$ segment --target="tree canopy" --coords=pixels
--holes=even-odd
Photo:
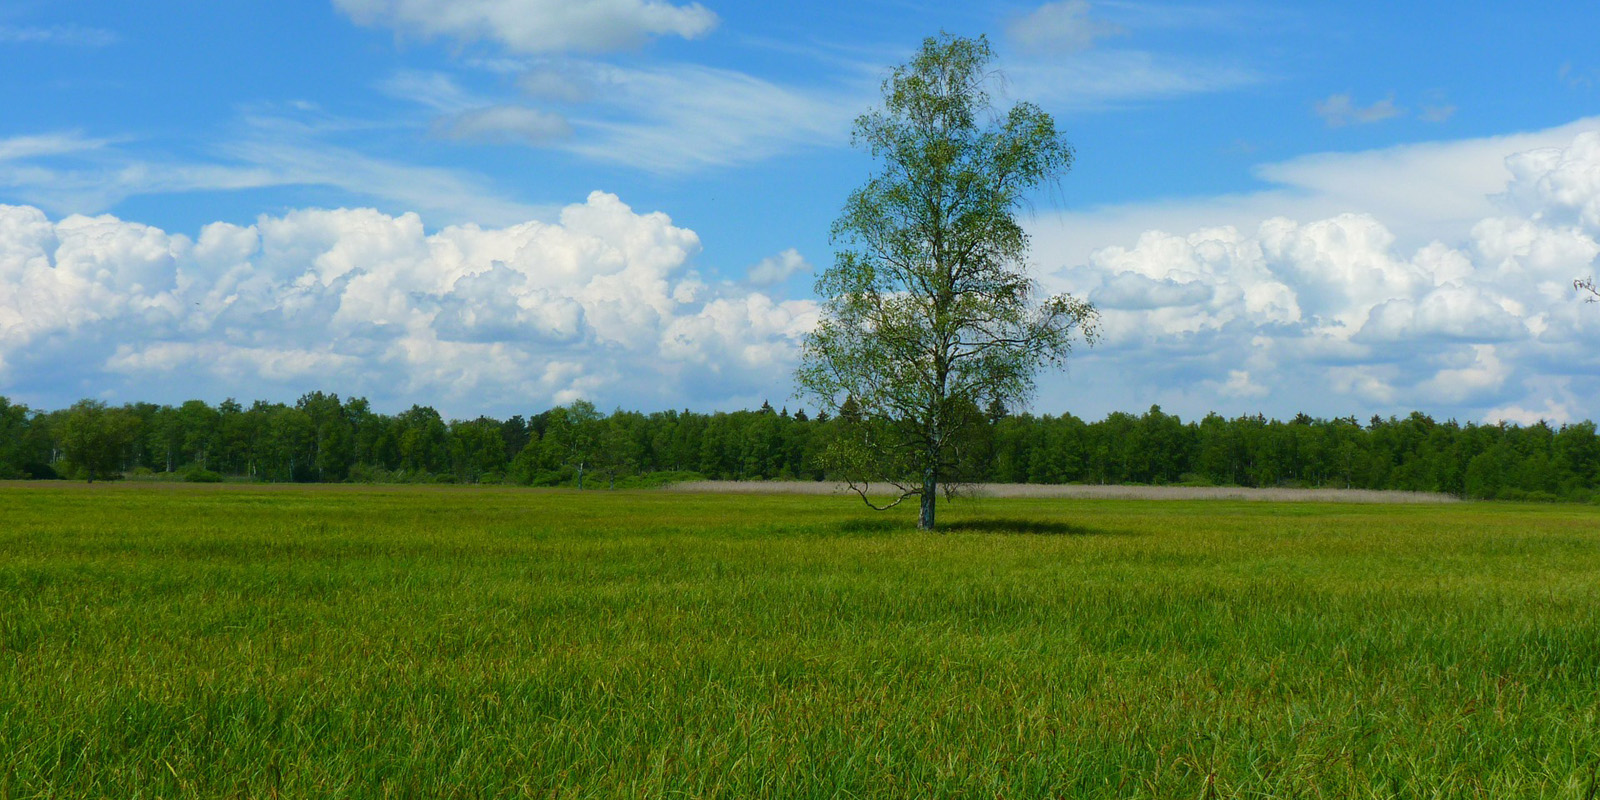
[[[393,415],[374,412],[366,400],[313,392],[293,404],[190,401],[178,406],[132,403],[115,408],[93,401],[54,411],[35,411],[0,396],[0,479],[65,477],[198,479],[212,473],[229,480],[335,482],[439,482],[576,487],[580,455],[612,486],[637,488],[679,479],[771,480],[834,480],[825,455],[852,422],[843,415],[680,411],[591,413],[584,403],[501,420],[484,416],[445,423],[434,409],[420,405]],[[1145,414],[1113,413],[1100,420],[988,410],[968,434],[960,470],[973,480],[1009,483],[1175,484],[1393,489],[1442,492],[1470,498],[1600,500],[1600,437],[1593,422],[1528,426],[1463,424],[1415,412],[1405,417],[1271,420],[1257,415],[1182,420],[1153,406]],[[103,448],[95,465],[67,459],[74,438],[96,429],[81,423],[116,420],[112,437],[82,440]]]
[[[984,419],[980,409],[990,405],[1019,406],[1030,397],[1038,369],[1063,362],[1076,339],[1094,340],[1094,307],[1067,294],[1036,300],[1037,287],[1024,268],[1030,240],[1015,215],[1030,193],[1057,180],[1072,166],[1073,152],[1048,113],[1024,101],[1000,114],[991,104],[993,54],[986,38],[929,37],[912,61],[893,70],[883,84],[883,107],[859,117],[853,140],[881,163],[881,170],[849,196],[831,234],[840,250],[815,287],[824,299],[820,323],[805,339],[797,380],[803,394],[850,423],[830,449],[829,466],[868,502],[872,482],[892,484],[896,495],[887,505],[920,497],[919,528],[934,529],[937,495],[960,475],[970,432]]]

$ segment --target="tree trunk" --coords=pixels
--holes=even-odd
[[[920,511],[918,525],[919,530],[931,531],[935,530],[935,518],[937,494],[937,477],[935,471],[931,468],[925,473],[922,491],[920,498]]]

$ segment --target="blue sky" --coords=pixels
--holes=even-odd
[[[91,395],[111,400],[288,399],[313,388],[371,396],[382,408],[429,402],[454,415],[523,413],[584,396],[608,406],[726,408],[787,400],[797,339],[816,317],[810,280],[832,258],[826,232],[844,197],[873,167],[849,146],[849,120],[872,106],[882,74],[936,31],[989,36],[999,50],[1005,98],[1033,100],[1054,114],[1079,153],[1076,168],[1028,211],[1035,274],[1045,289],[1087,295],[1106,312],[1106,340],[1042,382],[1034,410],[1099,416],[1112,410],[1337,415],[1422,411],[1465,419],[1570,420],[1597,416],[1597,308],[1582,305],[1569,280],[1592,273],[1600,227],[1600,62],[1591,45],[1600,10],[1568,3],[1491,4],[1027,2],[685,3],[656,0],[332,0],[270,4],[21,2],[0,9],[0,252],[0,393],[46,408]]]

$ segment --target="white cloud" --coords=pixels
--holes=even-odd
[[[217,190],[239,190],[294,183],[258,166],[241,164],[158,162],[108,154],[101,157],[67,166],[47,165],[26,162],[0,163],[0,185],[12,189],[13,196],[57,212],[75,211],[92,213],[106,209],[131,196]]]
[[[1417,119],[1427,122],[1440,123],[1448,121],[1458,109],[1453,105],[1425,105],[1418,115]]]
[[[133,376],[144,376],[194,370],[196,364],[203,364],[206,372],[219,381],[318,382],[326,377],[361,369],[360,359],[354,356],[317,350],[243,346],[198,342],[160,342],[146,346],[120,345],[104,364],[106,371]]]
[[[573,132],[570,123],[560,114],[516,105],[498,105],[471,110],[438,120],[434,130],[440,135],[450,139],[498,142],[516,142],[532,144],[542,144],[570,136]]]
[[[1039,226],[1035,252],[1049,263],[1072,265],[1045,276],[1046,287],[1085,295],[1102,309],[1105,340],[1073,365],[1074,377],[1114,388],[1094,392],[1101,411],[1159,403],[1196,414],[1214,408],[1246,410],[1263,398],[1282,413],[1362,414],[1420,409],[1475,418],[1533,410],[1551,419],[1600,414],[1600,364],[1600,317],[1572,288],[1572,279],[1593,273],[1600,260],[1600,120],[1533,134],[1336,156],[1309,157],[1259,170],[1294,183],[1296,190],[1229,199],[1211,212],[1241,224],[1199,224],[1186,235],[1146,229],[1128,244],[1096,248],[1076,263],[1056,244],[1064,227],[1089,236],[1095,218],[1123,223],[1159,221],[1161,208],[1104,210]],[[1392,192],[1404,208],[1395,216],[1407,232],[1402,238],[1382,214],[1345,212],[1299,221],[1269,212],[1345,208]],[[1172,228],[1206,219],[1199,204],[1170,208]],[[1499,151],[1493,167],[1482,153]],[[1438,237],[1416,243],[1423,231]]]
[[[1580,223],[1590,227],[1600,226],[1600,137],[1580,137],[1565,147],[1547,146],[1520,153],[1508,159],[1507,164],[1515,180],[1506,195],[1518,209],[1530,214],[1554,215],[1555,220]]]
[[[1264,397],[1270,393],[1269,389],[1252,381],[1249,371],[1243,370],[1230,370],[1226,382],[1216,386],[1216,390],[1222,395],[1241,398],[1253,398]]]
[[[1570,401],[1560,401],[1551,397],[1545,397],[1534,402],[1542,402],[1542,408],[1528,408],[1515,403],[1491,409],[1483,415],[1483,422],[1493,424],[1502,422],[1526,426],[1534,425],[1543,422],[1555,425],[1566,424],[1582,418]]]
[[[706,35],[717,25],[717,16],[699,3],[680,5],[658,0],[498,0],[335,0],[335,5],[358,24],[387,27],[426,38],[443,37],[463,41],[490,40],[519,53],[547,53],[573,51],[597,52],[633,48],[651,37],[667,35],[693,39]]]
[[[1151,30],[1216,31],[1260,30],[1274,13],[1253,11],[1248,16],[1217,6],[1184,6],[1112,0],[1092,4],[1086,0],[1053,0],[1011,20],[1005,38],[1018,52],[1006,54],[1004,71],[1013,94],[1055,110],[1093,111],[1128,103],[1186,95],[1226,91],[1261,83],[1265,78],[1242,58],[1221,59],[1173,54],[1169,48],[1154,51],[1132,47],[1102,47],[1102,40]]]
[[[525,62],[499,58],[490,66],[494,71],[519,75],[517,82],[525,97],[511,101],[481,96],[465,90],[450,75],[406,69],[379,85],[389,95],[410,100],[441,114],[434,121],[434,133],[451,138],[510,141],[562,149],[593,160],[623,164],[658,173],[680,173],[752,162],[806,147],[847,144],[850,120],[872,102],[866,83],[846,89],[809,90],[778,84],[738,71],[679,63],[632,68],[578,59],[538,59]],[[561,114],[524,105],[529,101],[563,107]]]
[[[562,114],[518,104],[499,103],[476,95],[461,88],[455,79],[445,73],[415,70],[401,70],[379,84],[379,89],[393,97],[417,103],[440,113],[433,121],[431,128],[435,136],[451,140],[541,145],[570,136],[573,131],[569,122]]]
[[[379,90],[392,97],[416,103],[441,112],[454,113],[489,104],[487,100],[482,99],[462,89],[453,77],[443,72],[409,69],[398,71],[376,85]]]
[[[582,396],[632,407],[715,406],[760,394],[787,379],[799,338],[816,320],[812,301],[786,301],[726,285],[713,292],[688,266],[701,242],[661,213],[638,214],[614,196],[598,192],[562,210],[556,222],[527,221],[499,228],[459,224],[428,235],[418,214],[392,216],[369,209],[299,210],[244,226],[214,222],[192,238],[108,216],[50,219],[36,207],[0,206],[0,388],[26,387],[47,404],[69,404],[84,387],[130,386],[128,399],[285,396],[313,388],[364,394],[389,406],[430,401],[450,413],[520,412]]]
[[[1314,107],[1318,116],[1322,117],[1329,127],[1339,127],[1352,124],[1369,124],[1397,117],[1406,113],[1405,109],[1397,107],[1392,96],[1383,99],[1366,106],[1356,105],[1350,93],[1337,93],[1325,99],[1317,102]],[[1443,117],[1448,118],[1448,111]]]
[[[479,176],[457,170],[408,164],[380,158],[322,141],[314,127],[282,118],[254,117],[239,137],[216,146],[212,160],[183,161],[146,159],[127,152],[110,140],[86,138],[76,133],[54,133],[0,139],[0,185],[21,200],[60,214],[100,212],[134,196],[211,191],[228,191],[292,185],[333,187],[366,199],[425,212],[435,221],[503,224],[545,215],[548,210],[509,200]],[[541,124],[552,135],[560,134],[559,121],[543,118],[536,120],[514,113],[457,120],[460,136],[533,136]]]
[[[1031,12],[1014,20],[1007,28],[1007,35],[1026,50],[1041,52],[1067,52],[1090,49],[1096,40],[1125,32],[1120,26],[1090,16],[1090,4],[1085,0],[1059,0],[1044,4]]]
[[[810,272],[813,268],[795,248],[789,248],[776,255],[763,259],[748,270],[748,281],[758,286],[770,286],[781,282],[797,274]]]
[[[114,32],[104,29],[73,25],[31,26],[0,25],[0,43],[21,44],[43,44],[88,47],[104,47],[115,43],[119,38]]]
[[[1492,396],[1504,385],[1512,370],[1510,365],[1498,358],[1495,345],[1483,344],[1472,344],[1471,349],[1471,361],[1460,366],[1442,369],[1417,387],[1427,396],[1452,405],[1486,396]]]
[[[524,70],[517,80],[518,86],[529,97],[569,103],[583,102],[593,98],[594,86],[583,70],[575,65],[551,64],[540,64]]]
[[[86,138],[79,132],[55,132],[44,134],[16,136],[0,140],[0,162],[71,154],[100,149],[110,143],[106,140]]]
[[[738,71],[683,64],[636,69],[590,64],[574,74],[589,90],[600,113],[573,114],[573,126],[583,133],[561,144],[563,148],[596,160],[622,163],[660,173],[674,173],[758,161],[789,150],[820,144],[845,144],[851,119],[869,104],[850,95],[785,87]]]
[[[1060,56],[1009,59],[1004,68],[1013,94],[1053,109],[1095,110],[1127,102],[1223,91],[1250,86],[1262,82],[1262,77],[1254,70],[1233,64],[1204,62],[1135,50],[1093,50]]]
[[[1253,172],[1268,186],[1256,192],[1104,207],[1083,211],[1037,216],[1030,226],[1039,259],[1048,267],[1086,263],[1091,252],[1108,244],[1133,242],[1150,230],[1181,231],[1227,226],[1246,231],[1275,216],[1315,221],[1347,213],[1363,213],[1377,219],[1395,236],[1395,247],[1404,250],[1420,248],[1437,239],[1453,246],[1468,246],[1473,225],[1511,209],[1523,217],[1538,212],[1548,199],[1537,190],[1538,178],[1554,165],[1539,167],[1537,161],[1566,151],[1580,133],[1600,129],[1600,117],[1592,117],[1546,130],[1464,140],[1412,144],[1367,151],[1315,154],[1257,166]],[[1518,168],[1538,173],[1519,179]],[[1511,154],[1543,154],[1513,158]]]
[[[1600,75],[1600,70],[1593,69],[1575,68],[1571,61],[1566,61],[1558,68],[1557,77],[1560,82],[1573,89],[1586,90],[1593,88]]]
[[[515,76],[521,98],[481,96],[463,89],[454,78],[439,72],[401,71],[380,85],[385,92],[439,112],[434,132],[452,138],[489,138],[561,149],[597,161],[621,164],[660,174],[677,174],[754,162],[810,147],[847,145],[852,120],[876,102],[881,58],[836,64],[842,71],[827,85],[806,86],[776,82],[743,71],[679,62],[629,66],[552,54],[523,59],[508,57],[463,59],[467,65],[503,76]],[[1036,49],[1004,64],[1008,83],[1002,89],[1058,109],[1097,109],[1124,102],[1233,89],[1261,82],[1255,71],[1230,64],[1214,64],[1132,50],[1046,53]],[[1047,6],[1048,14],[1075,13],[1070,2],[1062,10]]]

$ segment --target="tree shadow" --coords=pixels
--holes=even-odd
[[[907,527],[906,521],[902,519],[883,517],[875,518],[865,517],[843,520],[834,526],[835,530],[841,533],[855,534],[860,533],[881,533],[904,529]]]
[[[990,533],[1053,536],[1080,536],[1113,535],[1121,532],[1093,528],[1075,523],[1047,520],[999,518],[970,518],[939,524],[938,530],[945,532],[978,533]]]
[[[970,518],[938,523],[935,533],[965,533],[1052,536],[1084,536],[1137,535],[1130,531],[1093,528],[1076,523],[1048,520],[1004,518]],[[911,533],[916,531],[914,518],[894,517],[854,517],[829,526],[837,534],[853,534]]]

